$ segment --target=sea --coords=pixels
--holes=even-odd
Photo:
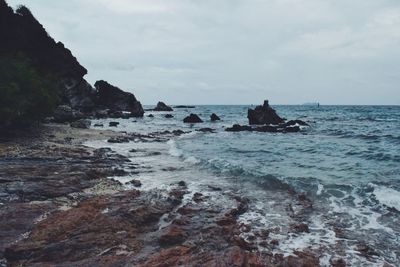
[[[190,193],[200,192],[208,196],[215,205],[226,205],[222,192],[231,192],[250,199],[249,210],[239,217],[239,223],[250,225],[252,230],[242,236],[260,245],[263,241],[251,235],[253,230],[266,229],[270,231],[269,239],[278,241],[272,252],[289,255],[302,250],[319,251],[321,266],[329,266],[334,259],[343,258],[348,266],[381,266],[385,263],[400,267],[400,106],[351,106],[277,105],[273,107],[282,118],[302,120],[310,124],[298,133],[225,132],[226,128],[236,124],[248,125],[247,110],[255,107],[250,105],[205,105],[192,108],[176,108],[171,112],[146,111],[144,118],[94,120],[92,124],[100,123],[105,126],[101,129],[146,134],[180,129],[188,133],[159,142],[144,141],[139,138],[129,143],[111,144],[105,140],[87,142],[88,147],[108,147],[121,154],[128,156],[137,166],[137,172],[123,177],[113,177],[124,183],[134,179],[142,180],[142,190],[167,189],[172,183],[183,180],[188,184]],[[182,119],[191,113],[199,115],[205,122],[198,124],[185,124]],[[301,222],[309,226],[309,232],[292,232],[290,225]],[[312,204],[305,209],[299,202],[299,194]],[[215,129],[215,133],[204,133],[196,130],[207,127]],[[210,122],[211,113],[215,113],[222,119],[218,122]],[[110,121],[121,122],[117,128],[107,126]],[[173,118],[165,118],[165,114],[173,114]],[[185,201],[190,201],[190,194]],[[153,114],[153,118],[147,116]]]

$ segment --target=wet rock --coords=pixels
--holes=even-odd
[[[102,124],[94,124],[94,127],[104,127],[104,125]]]
[[[154,107],[154,111],[173,111],[173,109],[169,106],[167,105],[163,102],[158,102],[155,108]]]
[[[195,130],[197,131],[205,133],[215,133],[216,130],[211,128],[203,128]]]
[[[132,93],[125,92],[122,90],[112,85],[105,81],[101,80],[95,83],[95,87],[97,91],[97,106],[109,109],[113,111],[125,111],[130,112],[130,116],[135,117],[143,117],[144,112],[143,108],[141,104]]]
[[[55,122],[59,123],[72,122],[79,119],[83,117],[83,114],[78,112],[78,111],[73,110],[70,106],[66,105],[59,105],[55,110],[53,115],[54,119]]]
[[[185,132],[182,130],[174,130],[172,133],[177,136],[179,136],[186,133],[187,132]]]
[[[171,114],[167,114],[163,117],[168,118],[172,118],[175,117]]]
[[[219,116],[217,116],[214,112],[210,117],[211,121],[213,122],[221,120]]]
[[[371,247],[366,244],[358,244],[356,248],[356,250],[360,252],[360,255],[368,259],[374,256],[376,256],[378,255]]]
[[[282,118],[278,116],[275,110],[269,106],[268,100],[265,100],[262,106],[257,106],[254,110],[249,108],[248,113],[248,117],[250,126],[251,125],[257,125],[270,124],[277,125],[284,122]]]
[[[149,114],[148,117],[150,118],[154,118],[154,115],[153,114]]]
[[[208,189],[209,188],[214,191],[221,191],[223,190],[219,187],[217,187],[210,185],[208,185]]]
[[[121,123],[118,122],[109,122],[109,127],[116,127]]]
[[[142,185],[141,181],[139,180],[133,179],[135,180],[132,180],[126,183],[132,185],[135,187],[141,187]]]
[[[159,239],[159,241],[160,245],[165,246],[169,246],[174,245],[181,244],[185,241],[189,234],[180,227],[173,224],[164,229],[164,230]]]
[[[286,128],[287,127],[290,126],[308,126],[310,125],[305,122],[301,120],[291,120],[285,123]]]
[[[225,131],[232,132],[251,131],[253,130],[251,126],[242,126],[238,124],[236,124],[229,128],[226,128]]]
[[[128,143],[130,142],[129,137],[119,136],[117,137],[113,137],[107,140],[108,143]]]
[[[304,223],[298,223],[300,224],[295,224],[291,225],[292,230],[296,233],[304,233],[302,232],[308,233],[310,232],[309,229],[308,225]]]
[[[204,195],[201,193],[196,192],[193,196],[192,200],[198,203],[199,202],[203,201],[204,199]]]
[[[187,187],[186,182],[182,181],[180,181],[179,180],[178,185],[182,187],[186,187],[186,185]]]
[[[195,108],[195,106],[181,105],[176,105],[178,106],[174,106],[174,108],[181,108],[179,109],[186,108],[191,108],[189,109]]]
[[[331,258],[330,261],[330,265],[331,263],[332,267],[345,267],[346,265],[346,263],[344,259],[342,258]]]
[[[89,129],[91,125],[91,121],[86,119],[80,119],[82,120],[75,121],[71,123],[70,124],[71,127],[76,128],[85,129]]]
[[[183,122],[186,123],[201,123],[203,122],[198,115],[194,114],[190,114],[188,117],[184,118]]]

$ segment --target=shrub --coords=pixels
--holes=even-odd
[[[38,121],[49,115],[54,109],[58,100],[57,95],[56,84],[52,78],[48,75],[41,73],[35,69],[28,58],[21,54],[16,55],[0,55],[0,127],[15,127],[26,126]]]

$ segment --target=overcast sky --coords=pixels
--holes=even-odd
[[[65,44],[88,70],[87,80],[93,84],[96,80],[103,79],[133,93],[145,104],[153,104],[160,100],[173,104],[254,104],[268,98],[272,104],[298,104],[317,101],[323,104],[400,104],[400,0],[163,0],[70,0],[66,1],[44,0],[7,0],[12,7],[21,4],[27,5],[45,27],[51,36]]]

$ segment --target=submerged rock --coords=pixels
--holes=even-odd
[[[248,117],[250,126],[251,125],[257,125],[270,124],[277,125],[284,122],[282,118],[278,116],[275,110],[269,106],[268,100],[265,100],[262,106],[257,106],[254,110],[249,108],[248,113]]]
[[[109,122],[109,127],[116,127],[121,123],[118,122]]]
[[[173,111],[173,109],[169,106],[167,105],[163,102],[158,102],[156,108],[155,106],[154,111]]]
[[[174,106],[174,108],[192,108],[190,109],[195,108],[195,106],[181,105],[177,105],[179,106]]]
[[[267,125],[255,127],[253,126],[236,124],[229,128],[226,128],[225,131],[232,132],[241,132],[245,131],[254,132],[265,132],[274,133],[278,132],[283,133],[298,132],[301,130],[300,127],[296,126],[286,126],[283,124],[276,126]]]
[[[217,116],[214,112],[210,117],[211,121],[214,121],[212,122],[217,121],[221,120],[219,116]]]
[[[201,123],[203,122],[198,115],[194,114],[190,114],[190,116],[189,116],[185,118],[184,118],[183,122],[186,123]]]
[[[168,118],[172,118],[175,117],[171,114],[167,114],[163,117]]]

